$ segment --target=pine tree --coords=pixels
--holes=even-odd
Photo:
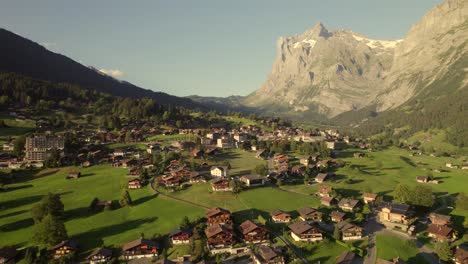
[[[53,245],[68,238],[67,232],[63,222],[57,217],[56,217],[49,214],[43,218],[40,222],[35,224],[33,232],[33,241],[40,245]]]
[[[40,202],[33,207],[31,211],[32,216],[35,222],[40,222],[45,216],[50,214],[51,215],[59,218],[63,216],[64,210],[64,206],[62,202],[61,203],[60,195],[58,194],[48,193],[47,195],[42,198]]]
[[[435,246],[435,250],[440,259],[444,261],[449,261],[452,257],[452,252],[449,243],[445,240],[441,242],[438,242]]]
[[[122,195],[120,200],[119,203],[122,207],[129,206],[133,205],[132,204],[132,201],[129,193],[128,190],[126,190],[122,192]]]

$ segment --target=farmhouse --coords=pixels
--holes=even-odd
[[[169,238],[172,244],[174,245],[189,244],[190,242],[190,238],[192,234],[191,230],[187,229],[176,229],[169,234]]]
[[[154,241],[147,239],[141,238],[123,245],[122,250],[122,255],[124,259],[128,261],[129,260],[141,258],[149,258],[156,257],[158,254],[158,246]]]
[[[444,215],[435,213],[431,213],[429,216],[429,218],[432,224],[439,225],[449,225],[451,222],[451,217],[448,215]]]
[[[342,239],[343,241],[350,240],[354,240],[361,239],[362,237],[362,233],[363,229],[355,224],[344,221],[340,221],[337,225],[339,231]]]
[[[291,215],[287,213],[280,210],[275,210],[271,212],[271,216],[273,221],[277,223],[287,223],[291,221],[292,219]]]
[[[428,234],[428,236],[435,239],[440,241],[445,240],[449,240],[449,241],[456,238],[456,234],[452,228],[445,226],[438,225],[434,224],[430,224],[427,230]]]
[[[296,241],[303,241],[307,242],[316,241],[320,241],[324,238],[323,237],[322,233],[317,229],[313,227],[307,223],[303,221],[299,221],[290,225],[289,228],[291,231],[291,235],[295,242]]]
[[[207,221],[208,225],[220,224],[224,225],[225,224],[230,224],[232,223],[232,219],[231,212],[225,209],[221,208],[213,208],[208,210],[207,210],[206,214],[207,218]]]
[[[337,200],[333,197],[327,196],[325,196],[321,198],[321,204],[325,206],[332,206],[337,204]]]
[[[99,248],[95,250],[86,258],[88,260],[90,264],[103,263],[107,263],[112,257],[112,250],[107,248]]]
[[[364,193],[363,196],[362,195],[365,204],[373,204],[376,200],[378,196],[377,194],[369,193]]]
[[[300,164],[301,164],[305,166],[309,166],[310,163],[311,165],[312,160],[310,155],[308,156],[299,157],[301,158],[299,160]]]
[[[229,184],[228,180],[224,179],[215,179],[211,181],[211,186],[213,191],[232,191],[232,189],[229,185]]]
[[[341,199],[338,205],[342,210],[347,211],[353,212],[354,211],[359,207],[360,201],[358,200],[344,198],[342,199]]]
[[[0,248],[0,263],[8,264],[12,264],[16,263],[15,260],[16,256],[18,255],[18,251],[13,247],[2,247],[4,248]]]
[[[212,248],[221,248],[230,247],[234,245],[236,241],[235,242],[234,234],[231,226],[215,224],[214,225],[208,226],[205,230],[205,234],[207,238],[207,242],[209,247]]]
[[[321,212],[316,209],[314,209],[309,207],[305,207],[297,210],[299,214],[301,220],[306,221],[317,222],[321,222],[322,220],[322,216],[323,216],[322,212]]]
[[[211,176],[227,178],[229,175],[229,168],[226,166],[213,166],[212,168],[211,166],[210,172]]]
[[[322,183],[326,181],[331,180],[334,175],[335,174],[329,173],[320,173],[316,176],[315,180],[316,182],[321,183]]]
[[[249,220],[245,220],[239,227],[240,232],[244,241],[250,243],[262,243],[268,241],[269,237],[268,231],[267,231],[265,227],[258,225],[253,222]]]
[[[189,178],[189,182],[192,183],[206,182],[206,180],[204,176],[197,172],[191,172]]]
[[[259,175],[246,175],[241,177],[240,176],[240,181],[246,185],[248,187],[261,186],[265,184],[265,178]]]
[[[318,195],[321,197],[331,196],[330,195],[333,190],[333,187],[325,185],[324,186],[320,186],[317,192],[317,196]]]
[[[340,222],[344,220],[346,216],[346,213],[337,211],[332,211],[330,215],[332,221],[335,222]]]
[[[77,248],[77,245],[75,241],[71,240],[65,240],[56,245],[52,247],[53,255],[54,259],[57,259],[62,257],[73,253],[76,252]]]
[[[281,253],[281,251],[276,249],[269,246],[260,246],[257,251],[252,254],[252,258],[255,264],[285,264],[285,262],[284,258]]]
[[[139,179],[133,179],[129,181],[128,182],[128,189],[140,189],[142,186],[142,181]]]

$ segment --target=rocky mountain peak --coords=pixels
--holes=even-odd
[[[311,39],[316,39],[321,37],[323,38],[327,38],[331,36],[331,34],[325,27],[321,22],[319,22],[310,29],[306,31],[302,34],[303,37]]]

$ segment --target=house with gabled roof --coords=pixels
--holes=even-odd
[[[205,234],[207,238],[207,243],[210,249],[213,248],[221,248],[232,247],[236,242],[234,233],[231,226],[227,225],[223,225],[216,224],[208,226],[205,230]]]
[[[135,240],[126,244],[122,246],[122,255],[123,259],[128,261],[129,260],[141,258],[150,258],[158,256],[158,252],[159,248],[156,242],[153,241],[148,239],[141,238],[136,240]]]
[[[401,204],[396,204],[384,202],[378,206],[376,210],[378,213],[378,221],[389,229],[396,228],[407,231],[409,227],[415,220],[411,211],[409,205]]]
[[[268,241],[269,239],[269,234],[266,228],[263,226],[255,223],[250,220],[246,220],[239,226],[239,230],[242,236],[242,238],[245,242],[252,243],[263,243]]]
[[[360,201],[359,200],[343,198],[343,200],[342,198],[338,204],[339,208],[340,208],[345,211],[353,212],[353,211],[357,210],[360,205]]]
[[[343,241],[352,240],[357,240],[362,238],[363,228],[352,223],[346,221],[342,221],[336,224],[340,233],[341,238]]]
[[[77,251],[77,244],[75,241],[71,240],[65,240],[61,242],[52,247],[53,257],[55,259],[62,258],[60,257],[66,256],[72,254]]]
[[[308,222],[320,222],[322,221],[323,213],[316,209],[308,207],[304,207],[297,210],[298,213],[301,220]]]
[[[112,250],[108,248],[99,248],[95,250],[89,255],[88,255],[86,259],[88,260],[90,264],[102,263],[106,263],[110,261],[112,257]]]
[[[429,218],[432,224],[439,225],[449,225],[451,222],[451,216],[449,215],[444,215],[435,213],[431,213],[429,216]]]
[[[447,226],[438,225],[434,224],[430,224],[426,231],[427,231],[429,237],[433,238],[439,241],[448,240],[446,241],[451,241],[455,239],[456,239],[456,232],[451,228]]]
[[[329,196],[325,196],[321,198],[321,204],[328,207],[333,206],[337,204],[337,200],[333,197]]]
[[[330,213],[330,217],[333,223],[334,222],[339,222],[344,221],[345,217],[346,217],[346,213],[337,211],[333,211]]]
[[[363,193],[363,195],[362,196],[365,204],[373,204],[376,200],[378,196],[377,194],[369,193]]]
[[[308,242],[319,241],[323,240],[323,236],[321,231],[307,223],[303,221],[299,221],[289,225],[289,228],[291,232],[291,237],[292,237],[294,241],[301,241]]]
[[[178,228],[180,229],[173,230],[169,235],[170,242],[174,245],[190,244],[190,237],[192,236],[192,232],[190,229],[184,228]]]
[[[291,215],[290,214],[285,212],[281,210],[273,210],[271,213],[272,220],[277,223],[287,223],[291,221],[292,219]]]
[[[263,245],[258,248],[258,250],[254,251],[252,255],[252,258],[255,264],[285,264],[285,261],[281,251],[277,248],[273,248],[270,246]]]
[[[232,222],[232,215],[230,211],[222,208],[217,207],[207,210],[206,213],[207,221],[208,225],[220,224],[224,225],[225,224],[231,224]]]

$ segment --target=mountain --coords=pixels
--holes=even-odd
[[[369,113],[373,114],[397,108],[415,97],[421,98],[433,94],[450,93],[457,89],[465,88],[468,82],[466,76],[466,58],[468,34],[468,13],[467,0],[447,0],[430,11],[415,25],[402,40],[374,40],[348,30],[338,30],[330,31],[321,24],[317,24],[311,29],[299,35],[283,37],[278,40],[278,55],[270,74],[261,88],[245,98],[244,104],[251,107],[256,107],[265,112],[279,113],[301,119],[326,119],[352,115],[367,118]],[[450,90],[442,86],[435,86],[440,79],[449,80],[451,75],[462,80],[460,85]]]
[[[117,80],[100,72],[96,69],[85,66],[63,55],[52,52],[38,44],[4,29],[0,29],[0,72],[11,72],[38,79],[48,81],[59,83],[67,83],[79,85],[81,87],[117,96],[137,98],[146,97],[152,98],[164,105],[174,105],[192,108],[203,108],[203,106],[187,98],[182,98],[159,92],[144,89],[127,82]]]

